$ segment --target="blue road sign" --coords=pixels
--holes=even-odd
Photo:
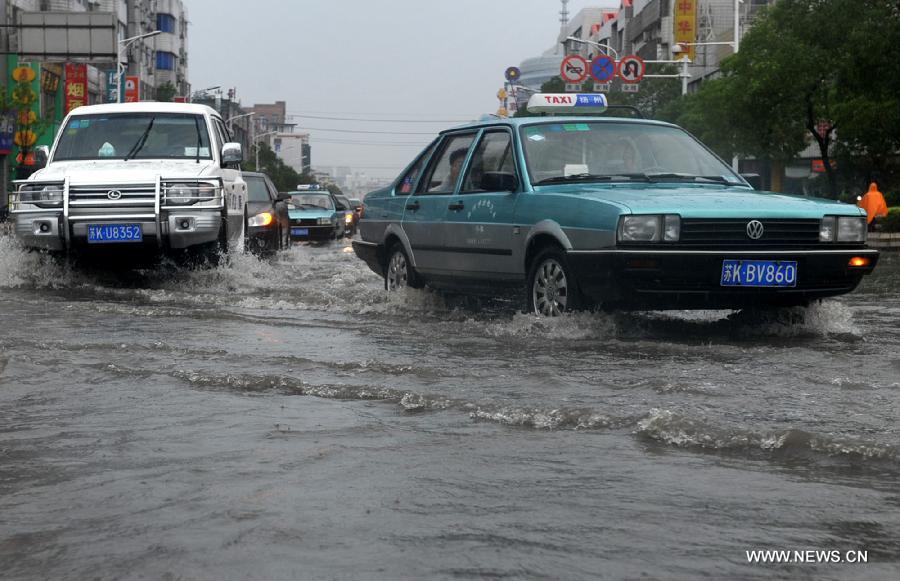
[[[592,78],[600,83],[604,83],[608,82],[614,78],[616,70],[616,63],[614,59],[607,55],[599,55],[592,60],[590,70]]]

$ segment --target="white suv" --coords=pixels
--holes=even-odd
[[[98,105],[78,108],[67,116],[48,155],[48,165],[20,183],[10,198],[10,213],[14,220],[14,232],[25,246],[44,250],[90,254],[107,250],[142,251],[159,255],[190,248],[225,252],[243,233],[247,189],[239,167],[242,157],[241,144],[230,142],[223,119],[210,107],[189,104],[144,102],[140,103]]]

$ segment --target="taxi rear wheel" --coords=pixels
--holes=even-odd
[[[384,278],[386,290],[391,291],[400,290],[404,288],[420,288],[423,286],[411,264],[407,255],[402,245],[396,242],[389,250],[385,267],[385,273]]]
[[[578,289],[577,282],[563,252],[559,248],[549,247],[538,253],[531,266],[527,281],[527,301],[528,311],[540,316],[555,317],[567,312],[582,308],[584,302]]]

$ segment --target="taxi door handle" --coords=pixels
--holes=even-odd
[[[464,203],[461,201],[457,201],[459,202],[452,203],[448,205],[448,209],[455,211],[458,211],[464,209]]]
[[[416,211],[420,208],[420,205],[418,201],[414,202],[406,205],[405,207],[407,210]]]

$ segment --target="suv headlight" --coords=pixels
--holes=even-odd
[[[53,208],[62,206],[63,198],[63,184],[25,184],[20,187],[19,192],[19,200],[23,203],[31,203],[43,208]]]
[[[867,223],[865,217],[848,217],[826,216],[820,222],[819,240],[822,242],[865,242],[867,237]]]
[[[210,184],[200,183],[171,183],[164,186],[166,205],[175,206],[184,206],[215,199],[216,188]]]
[[[627,215],[620,218],[617,230],[617,242],[677,242],[680,238],[680,216],[676,215]]]

